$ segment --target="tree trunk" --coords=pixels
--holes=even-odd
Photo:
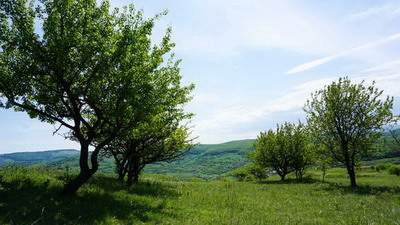
[[[127,167],[129,166],[125,163],[123,164],[121,164],[117,165],[118,179],[121,182],[123,182],[127,171],[128,169]]]
[[[90,169],[88,164],[89,152],[89,146],[90,145],[85,142],[81,142],[80,161],[80,172],[77,177],[76,177],[66,184],[62,192],[63,195],[71,195],[75,194],[82,185],[88,181],[97,170],[98,169],[97,156],[98,155],[92,155],[92,168]]]
[[[357,187],[356,180],[354,162],[354,157],[350,156],[349,147],[347,142],[343,142],[342,145],[342,149],[345,161],[346,168],[350,179],[351,186],[353,189]]]
[[[127,186],[130,187],[133,185],[138,183],[139,176],[140,170],[140,166],[136,165],[134,164],[135,163],[131,164],[131,167],[128,173]]]
[[[94,172],[90,170],[88,171],[81,171],[78,176],[66,184],[62,192],[63,195],[74,195],[82,185],[86,183],[92,176],[94,173]]]
[[[121,182],[123,182],[124,178],[124,174],[119,170],[118,171],[118,180]]]
[[[354,164],[350,163],[347,167],[347,171],[350,179],[351,185],[352,188],[356,188],[357,186],[356,182],[356,178]]]

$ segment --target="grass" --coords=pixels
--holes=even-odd
[[[308,177],[301,183],[291,179],[281,183],[275,176],[261,183],[239,182],[228,179],[213,181],[191,180],[183,181],[177,178],[158,175],[146,175],[137,186],[129,190],[108,175],[98,175],[82,188],[76,197],[67,198],[59,196],[64,177],[63,172],[41,168],[28,168],[12,167],[0,169],[0,224],[106,224],[181,224],[185,225],[198,224],[351,224],[400,224],[400,178],[389,174],[385,171],[377,172],[371,169],[364,169],[358,173],[359,189],[355,190],[348,189],[348,182],[343,169],[338,168],[328,171],[325,183],[320,182],[320,173],[314,170],[308,171]]]

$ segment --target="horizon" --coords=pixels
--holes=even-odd
[[[260,132],[273,128],[279,123],[286,121],[292,122],[304,119],[302,107],[313,91],[317,90],[339,77],[346,76],[357,82],[364,80],[368,83],[375,79],[378,89],[395,98],[394,113],[400,113],[400,56],[399,52],[400,46],[400,1],[348,1],[332,2],[310,1],[281,1],[277,2],[256,0],[220,1],[151,1],[139,0],[134,2],[137,9],[143,9],[145,16],[150,17],[166,9],[170,12],[159,20],[153,33],[155,43],[168,26],[172,27],[176,55],[183,60],[181,65],[183,78],[186,83],[192,82],[197,86],[192,94],[193,100],[187,105],[187,110],[196,114],[192,123],[195,136],[199,136],[198,142],[202,144],[221,144],[236,140],[255,139]],[[56,127],[30,118],[24,113],[0,109],[0,154],[18,152],[32,152],[41,149],[79,149],[79,145],[60,136],[52,134]],[[111,0],[112,7],[120,7],[133,2],[122,0]]]

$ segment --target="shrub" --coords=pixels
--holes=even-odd
[[[379,172],[383,170],[389,169],[388,168],[392,165],[390,164],[378,164],[375,168],[376,171]]]
[[[232,175],[236,178],[237,178],[238,181],[243,181],[247,179],[245,178],[249,175],[247,170],[243,167],[240,167],[236,169],[232,172]]]
[[[236,169],[232,172],[232,175],[240,181],[251,180],[261,180],[265,179],[269,177],[268,171],[261,167],[255,164],[247,164],[247,165],[240,167]]]
[[[388,170],[389,174],[393,175],[400,176],[400,165],[393,165],[391,166],[390,166]]]

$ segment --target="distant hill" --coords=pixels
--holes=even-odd
[[[177,174],[181,176],[194,176],[208,179],[217,177],[245,164],[248,162],[247,154],[254,149],[254,144],[255,140],[251,139],[245,140],[233,141],[221,144],[202,144],[195,147],[180,159],[169,163],[160,163],[149,165],[144,170],[149,173],[162,173]]]
[[[171,174],[183,177],[199,177],[207,179],[214,178],[219,176],[245,164],[248,162],[247,156],[250,151],[252,151],[255,140],[239,140],[220,144],[201,144],[196,146],[185,154],[180,159],[170,162],[157,163],[146,166],[145,171],[147,173],[164,174]],[[59,168],[64,168],[67,166],[71,168],[78,168],[78,155],[67,158],[63,160],[50,162],[49,165]],[[100,165],[100,171],[108,173],[109,172],[114,172],[114,166],[113,159],[103,159]]]
[[[189,151],[179,159],[171,162],[156,163],[146,166],[145,173],[166,174],[176,175],[182,177],[198,177],[206,179],[213,179],[225,174],[236,168],[248,163],[248,155],[254,148],[255,139],[247,139],[228,142],[220,144],[199,144]],[[48,166],[63,169],[67,166],[72,169],[78,169],[79,165],[79,151],[70,149],[60,150],[36,152],[25,152],[0,155],[0,166],[8,163],[12,163],[25,165],[40,164],[44,164]],[[386,132],[380,140],[375,144],[376,152],[372,155],[367,155],[363,156],[363,160],[371,160],[395,157],[400,157],[400,150],[398,145],[394,143],[390,134]],[[115,169],[113,159],[106,158],[101,161],[99,171],[107,173],[112,173]],[[400,128],[395,131],[400,134]]]
[[[247,163],[247,155],[253,148],[254,140],[240,140],[219,144],[201,144],[196,146],[179,159],[175,161],[167,163],[158,163],[146,166],[145,172],[150,173],[161,173],[172,174],[182,176],[194,176],[208,179],[217,177]],[[26,165],[39,164],[43,164],[61,169],[67,166],[73,169],[79,167],[79,151],[75,150],[55,150],[53,151],[31,152],[23,152],[0,155],[0,166],[9,163]],[[108,173],[114,171],[114,164],[112,159],[103,159],[100,165],[100,171]]]
[[[62,149],[58,150],[53,150],[33,152],[21,152],[5,154],[0,154],[0,166],[7,164],[18,164],[25,165],[42,164],[46,164],[66,159],[78,155],[79,151],[72,149]]]

